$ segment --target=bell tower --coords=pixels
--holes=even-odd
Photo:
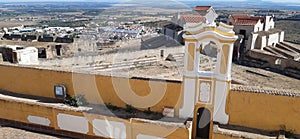
[[[205,13],[206,23],[200,23],[191,25],[187,25],[185,30],[186,32],[183,36],[185,43],[184,71],[183,78],[184,88],[183,105],[179,112],[179,117],[184,118],[193,117],[193,125],[192,138],[212,138],[213,121],[223,124],[228,124],[229,116],[226,112],[226,103],[227,95],[229,91],[231,82],[231,70],[233,47],[234,43],[237,38],[233,30],[233,27],[220,22],[217,27],[215,20],[217,15],[211,6],[198,6],[194,9],[201,14]]]

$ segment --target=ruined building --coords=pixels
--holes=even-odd
[[[243,64],[260,68],[271,68],[271,69],[285,74],[293,77],[300,78],[299,73],[300,61],[300,47],[298,46],[284,41],[284,31],[275,28],[274,17],[270,16],[261,17],[256,16],[252,16],[245,14],[235,14],[229,16],[228,24],[233,25],[235,34],[239,36],[238,40],[235,43],[233,60]]]

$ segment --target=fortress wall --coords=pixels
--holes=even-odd
[[[230,115],[229,124],[242,126],[271,131],[279,131],[282,127],[286,127],[286,131],[291,131],[294,133],[300,134],[300,120],[299,122],[300,116],[300,97],[293,97],[286,95],[287,96],[278,95],[274,95],[259,93],[255,93],[248,91],[231,91],[228,97],[227,108],[227,113]]]
[[[133,106],[142,110],[147,110],[149,106],[152,111],[162,112],[163,107],[174,107],[176,112],[181,103],[181,93],[182,87],[181,82],[175,81],[140,79],[134,79],[118,77],[113,77],[97,75],[92,75],[75,73],[58,71],[46,70],[12,66],[8,66],[0,65],[0,90],[42,97],[55,98],[54,91],[54,85],[63,85],[67,88],[67,93],[72,96],[79,95],[84,95],[88,102],[95,104],[111,103],[116,106],[124,107],[128,104]]]
[[[23,128],[27,128],[30,130],[45,132],[51,134],[56,133],[54,134],[66,135],[70,137],[82,138],[93,137],[127,139],[141,139],[144,137],[165,138],[180,139],[184,139],[189,137],[189,129],[182,125],[163,124],[160,122],[143,121],[138,119],[123,119],[116,117],[103,116],[95,114],[83,112],[77,108],[63,107],[55,106],[47,104],[41,104],[33,102],[21,101],[3,98],[1,95],[0,102],[0,120],[2,124],[7,123],[11,126],[15,126]]]
[[[117,62],[124,61],[122,60],[131,58],[129,59],[145,58],[145,56],[150,57],[154,56],[158,58],[160,58],[160,51],[163,50],[166,58],[168,55],[169,54],[183,53],[184,51],[184,47],[175,47],[173,48],[165,48],[149,50],[144,50],[129,52],[120,53],[112,54],[95,55],[83,56],[77,56],[66,58],[50,60],[44,61],[40,63],[43,65],[81,65],[87,65],[87,63],[93,63],[102,61],[107,62],[113,62],[111,63]]]
[[[58,84],[65,85],[69,94],[74,95],[84,94],[86,98],[89,102],[98,104],[105,103],[109,103],[123,108],[127,103],[137,108],[144,110],[150,107],[152,111],[161,112],[164,106],[175,108],[175,114],[178,115],[178,110],[181,106],[182,102],[182,82],[154,80],[150,81],[147,79],[133,79],[116,77],[100,76],[96,76],[84,74],[74,74],[67,72],[55,71],[2,65],[0,68],[0,89],[17,93],[54,98],[54,85]],[[300,134],[300,104],[300,97],[284,92],[276,91],[278,94],[254,92],[250,90],[241,91],[232,89],[229,93],[227,101],[226,112],[229,116],[229,124],[255,128],[266,130],[280,130],[281,127],[286,127],[287,131],[291,130],[295,133]],[[51,117],[53,114],[53,109],[42,106],[24,106],[20,103],[16,104],[8,101],[2,101],[0,107],[1,110],[0,117],[1,118],[23,122],[28,122],[28,115],[44,117],[51,121],[50,126],[54,126],[56,118]],[[63,110],[58,113],[65,113]]]

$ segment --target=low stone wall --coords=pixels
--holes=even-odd
[[[283,58],[272,54],[269,54],[260,50],[252,50],[248,52],[247,55],[244,60],[243,63],[250,66],[261,68],[270,68],[277,71],[287,75],[293,77],[300,79],[300,62],[290,59]]]
[[[165,122],[141,120],[142,119],[123,119],[115,117],[104,116],[96,114],[85,112],[88,108],[83,107],[79,108],[70,107],[60,104],[52,103],[52,104],[40,102],[33,100],[2,95],[0,95],[0,121],[12,126],[27,128],[48,133],[51,132],[55,134],[64,135],[71,137],[84,138],[89,138],[93,137],[106,138],[129,139],[157,138],[187,139],[189,138],[189,129],[182,123],[178,123],[174,124]]]

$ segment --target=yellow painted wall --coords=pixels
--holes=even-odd
[[[0,118],[5,119],[17,121],[21,122],[28,123],[28,119],[27,118],[29,115],[34,116],[38,116],[42,117],[47,118],[51,121],[50,126],[53,127],[55,126],[53,117],[53,113],[52,108],[35,105],[32,105],[19,102],[7,101],[0,100]]]
[[[126,133],[127,139],[135,139],[138,134],[143,134],[160,137],[165,137],[171,139],[187,139],[189,136],[189,131],[187,128],[183,127],[166,126],[152,123],[145,122],[141,122],[138,120],[133,120],[135,119],[130,120],[122,119],[115,117],[104,116],[100,115],[71,110],[64,109],[60,109],[53,107],[47,106],[43,106],[36,104],[29,103],[19,102],[4,100],[0,99],[0,118],[5,119],[26,123],[31,124],[27,118],[29,115],[33,116],[37,116],[49,119],[50,123],[50,127],[52,127],[57,130],[61,130],[57,123],[57,114],[67,114],[75,116],[86,117],[89,122],[89,130],[88,135],[97,136],[93,132],[93,128],[92,121],[95,119],[100,119],[124,123],[126,127]]]
[[[139,134],[151,135],[154,136],[163,138],[174,139],[188,139],[189,137],[189,130],[186,128],[182,128],[162,125],[158,126],[159,124],[148,123],[135,120],[132,120],[132,127],[131,125],[132,132],[132,136],[135,137]],[[153,130],[154,129],[156,130]]]
[[[57,84],[62,84],[67,85],[68,89],[72,88],[71,79],[71,74],[69,74],[65,72],[61,72],[46,70],[40,70],[36,69],[24,68],[9,66],[5,66],[1,65],[0,68],[0,89],[3,90],[19,93],[40,96],[49,97],[53,98],[54,96],[54,85]],[[71,92],[69,93],[72,93],[72,89],[70,90]]]
[[[171,107],[176,107],[176,113],[178,110],[182,88],[181,83],[161,81],[153,81],[134,79],[123,78],[83,74],[78,74],[67,72],[44,70],[0,65],[0,90],[4,90],[17,93],[24,94],[54,98],[54,85],[60,84],[66,86],[68,94],[73,96],[75,95],[84,94],[86,99],[91,103],[97,104],[108,103],[121,107],[125,107],[126,103],[135,106],[134,103],[145,107],[137,107],[142,109],[146,109],[150,106],[152,111],[161,112],[164,106]],[[125,103],[122,98],[118,97],[121,95],[125,96],[124,98],[129,98],[130,101]],[[158,100],[154,101],[158,96],[162,96]],[[131,89],[135,92],[130,92]],[[126,86],[128,90],[124,89]],[[131,97],[135,95],[138,97]]]
[[[300,134],[300,98],[298,97],[279,96],[264,94],[253,93],[237,92],[233,91],[229,93],[227,109],[227,112],[230,116],[229,123],[233,125],[238,125],[248,127],[273,131],[274,130],[280,130],[280,126],[284,125],[288,131],[292,131],[296,133]]]
[[[5,90],[13,92],[53,98],[54,97],[53,90],[54,85],[61,84],[66,86],[69,94],[84,94],[88,101],[92,103],[111,103],[118,106],[125,107],[125,104],[119,96],[118,91],[123,95],[129,94],[128,90],[122,88],[122,86],[128,86],[135,92],[136,96],[154,98],[148,93],[151,92],[159,94],[163,94],[159,101],[155,105],[151,107],[151,111],[161,111],[164,106],[175,107],[176,115],[182,102],[182,83],[153,81],[133,79],[120,78],[104,76],[96,76],[84,74],[74,74],[67,72],[34,69],[0,65],[0,90]],[[296,97],[280,96],[270,95],[258,93],[242,92],[237,92],[231,91],[228,96],[226,110],[230,117],[229,122],[230,124],[267,130],[279,130],[281,126],[285,126],[287,130],[291,130],[300,135],[300,98]],[[39,107],[34,107],[27,111],[18,105],[7,102],[0,102],[5,104],[0,104],[2,118],[7,118],[16,119],[19,121],[26,121],[26,117],[22,117],[22,115],[10,115],[10,113],[19,113],[20,110],[28,115],[38,113],[43,114],[42,116],[47,117],[51,120],[49,116],[51,109],[44,110],[46,109],[39,110]],[[143,99],[139,100],[135,99],[130,99],[133,103],[144,104]],[[11,106],[10,110],[5,106]],[[37,109],[32,112],[31,109]]]

